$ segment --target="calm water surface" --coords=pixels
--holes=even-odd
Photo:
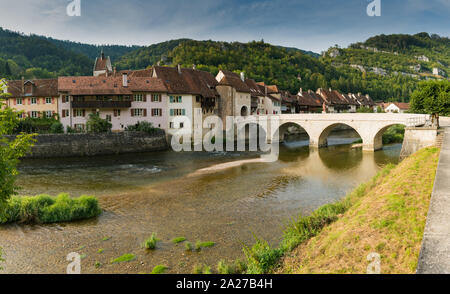
[[[18,184],[22,187],[21,195],[49,194],[54,195],[64,191],[74,196],[86,194],[98,196],[104,212],[98,219],[66,224],[29,226],[19,225],[10,225],[0,228],[0,246],[4,248],[6,261],[3,265],[5,273],[65,273],[67,264],[66,257],[69,252],[79,252],[82,256],[82,273],[139,273],[150,272],[153,267],[160,264],[167,265],[172,273],[189,273],[195,264],[204,263],[214,268],[218,260],[243,258],[242,244],[252,245],[254,235],[265,239],[275,246],[281,239],[283,227],[293,217],[301,213],[307,214],[321,205],[338,200],[359,184],[368,180],[385,164],[398,162],[401,144],[386,146],[382,151],[367,153],[359,149],[350,149],[349,144],[358,136],[350,131],[331,134],[329,141],[330,147],[318,150],[309,150],[307,141],[301,137],[293,138],[281,147],[280,159],[274,163],[250,163],[223,170],[212,170],[202,173],[196,172],[201,169],[216,166],[223,163],[257,158],[257,154],[241,153],[185,153],[163,152],[89,158],[54,159],[46,160],[26,160],[21,164]],[[186,237],[193,245],[197,241],[216,241],[216,246],[192,253],[186,252],[183,244],[175,245],[170,242],[174,237]],[[148,252],[141,248],[141,243],[155,231],[161,240],[156,251]],[[137,257],[135,261],[119,264],[111,264],[110,260],[126,253],[133,253]],[[95,262],[100,262],[103,266],[96,269]]]

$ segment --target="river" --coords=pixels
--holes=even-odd
[[[232,260],[243,257],[242,244],[252,245],[255,236],[268,240],[274,246],[281,240],[283,228],[290,219],[301,213],[306,215],[321,205],[339,200],[359,184],[368,180],[385,164],[398,162],[401,144],[385,146],[383,150],[372,153],[348,147],[358,136],[350,131],[333,132],[329,138],[330,147],[318,150],[308,148],[305,138],[294,138],[282,145],[279,160],[273,163],[252,162],[259,155],[253,153],[197,152],[177,153],[172,151],[89,158],[26,160],[21,163],[18,183],[22,188],[20,195],[55,194],[66,192],[73,196],[94,195],[98,197],[104,213],[96,219],[64,224],[30,226],[14,224],[0,227],[0,245],[4,250],[5,262],[1,264],[4,273],[65,273],[67,265],[66,256],[73,251],[82,255],[82,273],[149,273],[154,266],[161,264],[169,267],[168,273],[190,273],[195,264],[204,263],[214,268],[220,259]],[[186,237],[193,245],[197,241],[211,241],[216,243],[215,247],[203,249],[199,252],[186,252],[183,244],[175,245],[170,242],[174,237]],[[145,251],[140,245],[154,231],[161,240],[155,251]],[[111,265],[110,260],[127,253],[137,255],[134,261]],[[223,164],[231,162],[232,166],[225,169]]]

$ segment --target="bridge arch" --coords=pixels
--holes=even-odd
[[[397,125],[401,125],[406,127],[406,124],[398,123],[392,123],[382,127],[376,131],[375,135],[373,138],[373,142],[369,142],[372,144],[373,144],[373,149],[375,150],[379,150],[383,148],[383,136],[386,131],[390,128]]]
[[[307,129],[300,124],[295,122],[286,122],[282,124],[278,127],[278,128],[274,134],[272,139],[275,138],[277,138],[277,134],[280,142],[281,142],[285,141],[286,137],[286,135],[291,128],[296,128],[300,130],[298,131],[305,131],[303,132],[307,134],[308,140],[311,138],[309,132],[306,130]]]
[[[350,124],[343,122],[338,122],[327,125],[322,131],[321,131],[319,136],[316,142],[317,142],[317,147],[321,148],[323,147],[327,147],[328,145],[328,138],[331,132],[336,129],[337,126],[343,125],[348,127],[355,131],[358,135],[363,141],[363,144],[365,144],[364,140],[366,140],[361,134],[357,127],[355,127]]]

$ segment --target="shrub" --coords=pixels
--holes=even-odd
[[[62,193],[56,197],[52,197],[48,195],[43,195],[32,197],[12,197],[8,202],[6,212],[6,218],[2,223],[11,223],[15,222],[22,223],[51,223],[72,221],[77,220],[95,217],[101,214],[102,211],[99,206],[98,201],[95,197],[89,196],[82,196],[78,198],[71,198],[66,194]]]
[[[143,132],[147,133],[151,135],[155,135],[161,133],[162,131],[163,130],[154,127],[152,123],[144,121],[142,122],[138,122],[138,123],[134,125],[130,125],[126,127],[125,131]]]
[[[136,256],[134,254],[128,253],[129,254],[125,254],[115,259],[111,260],[111,263],[117,263],[128,262],[132,261],[136,259]]]
[[[240,260],[235,260],[233,263],[229,264],[226,261],[222,260],[218,262],[217,268],[217,272],[220,274],[243,274],[247,271],[247,267],[246,263]]]
[[[194,266],[192,274],[211,274],[211,268],[209,266],[202,264],[198,264]]]
[[[57,134],[64,133],[64,127],[61,122],[55,122],[51,125],[50,129],[50,133]]]
[[[151,237],[148,238],[144,241],[143,246],[145,248],[150,250],[154,250],[156,247],[157,242],[161,240],[156,237],[156,233],[152,233]]]
[[[87,122],[86,125],[87,132],[92,133],[105,133],[110,132],[112,128],[112,124],[108,121],[104,119],[100,118],[100,116],[96,113],[91,113]]]
[[[245,246],[243,250],[245,255],[247,259],[247,267],[248,265],[247,274],[264,274],[268,273],[270,269],[274,266],[281,256],[282,256],[283,252],[281,249],[275,249],[271,248],[267,241],[261,240],[256,238],[255,244],[251,247]]]

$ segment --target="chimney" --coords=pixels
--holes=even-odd
[[[245,82],[245,73],[243,72],[241,72],[240,75],[241,80],[244,82]]]
[[[181,74],[182,73],[181,66],[179,63],[177,66],[178,69],[178,73]]]
[[[102,48],[101,53],[101,60],[104,60],[105,58],[105,56]]]
[[[113,70],[114,76],[115,77],[117,73],[117,70],[115,66]]]
[[[22,88],[22,95],[26,94],[25,93],[24,82],[24,76],[22,76],[21,81],[22,79],[22,84],[21,82]]]
[[[193,64],[193,70],[196,70],[197,69],[195,64]]]
[[[268,96],[268,90],[266,85],[264,86],[265,88],[265,96]]]
[[[126,72],[124,72],[122,78],[123,76],[123,87],[128,87],[128,76]]]

